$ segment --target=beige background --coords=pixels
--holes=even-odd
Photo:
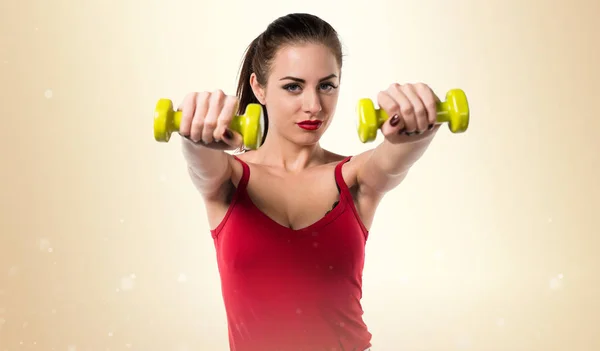
[[[356,137],[354,107],[359,97],[373,97],[392,82],[425,81],[442,97],[449,88],[460,87],[467,92],[472,108],[471,128],[466,134],[453,135],[444,129],[401,187],[384,199],[368,242],[364,284],[365,318],[374,334],[374,350],[585,351],[600,350],[600,273],[598,212],[600,208],[598,134],[599,25],[600,3],[592,0],[555,1],[479,0],[435,1],[371,1],[357,6],[330,1],[146,1],[2,0],[0,7],[1,178],[0,187],[0,351],[26,350],[61,351],[132,350],[156,351],[227,350],[227,334],[213,247],[201,201],[187,177],[177,136],[168,145],[152,140],[152,110],[158,97],[172,98],[176,104],[190,91],[221,89],[233,94],[240,57],[247,44],[277,16],[302,10],[322,16],[340,31],[347,56],[338,113],[322,144],[348,156],[374,146],[361,144]]]

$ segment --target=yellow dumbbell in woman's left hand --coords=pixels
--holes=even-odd
[[[446,101],[438,103],[437,108],[437,123],[449,123],[449,129],[454,133],[460,133],[464,132],[468,129],[470,116],[469,107],[466,95],[462,89],[452,89],[446,93]],[[383,109],[376,109],[372,100],[366,98],[359,100],[358,105],[357,112],[359,120],[358,125],[358,133],[360,141],[364,143],[374,141],[376,138],[378,130],[389,117]]]

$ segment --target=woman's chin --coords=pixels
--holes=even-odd
[[[304,133],[304,135],[298,135],[293,138],[293,140],[296,144],[304,146],[311,146],[319,143],[320,140],[322,136],[321,132],[317,133],[313,132],[314,133]]]

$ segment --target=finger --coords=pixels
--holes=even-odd
[[[225,142],[221,144],[226,144],[232,148],[236,148],[242,145],[243,145],[243,139],[242,135],[228,128],[226,128],[224,133],[222,135],[222,141]]]
[[[412,111],[414,118],[416,122],[416,128],[415,132],[420,134],[427,130],[429,123],[427,113],[425,106],[421,98],[416,91],[414,86],[409,84],[410,85],[404,85],[401,89],[404,94],[410,102],[412,106]]]
[[[181,114],[181,118],[179,132],[182,136],[189,136],[191,131],[191,125],[195,109],[196,103],[196,98],[198,94],[194,92],[187,95],[177,110],[182,112]]]
[[[191,125],[190,138],[192,141],[197,142],[201,140],[205,116],[206,116],[209,104],[210,93],[204,92],[197,95],[196,100],[194,113],[193,118]]]
[[[222,138],[223,142],[212,142],[206,145],[202,140],[197,143],[207,148],[218,150],[234,150],[238,148],[242,145],[242,137],[238,134],[228,129],[227,129]]]
[[[209,106],[204,123],[202,134],[202,141],[207,144],[212,142],[214,140],[213,137],[214,131],[217,126],[217,121],[223,107],[225,99],[225,94],[221,90],[217,90],[211,94]]]
[[[437,123],[437,106],[439,99],[431,89],[427,85],[423,84],[417,84],[416,88],[427,111],[428,123],[428,129],[432,129]]]
[[[414,111],[414,107],[412,103],[403,91],[401,86],[398,84],[393,84],[388,90],[389,93],[399,106],[400,115],[404,122],[404,131],[411,133],[416,131],[418,126],[417,125],[416,117]]]
[[[215,129],[213,133],[213,138],[216,140],[222,140],[224,134],[231,123],[232,120],[237,111],[238,103],[238,99],[234,96],[226,96],[224,102],[223,107],[217,119],[217,124]]]
[[[382,90],[378,95],[378,103],[379,107],[385,111],[389,116],[388,120],[382,125],[380,129],[385,136],[390,135],[396,133],[404,128],[404,122],[400,115],[400,107],[395,99],[390,96],[388,92]]]

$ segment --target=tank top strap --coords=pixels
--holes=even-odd
[[[336,165],[335,170],[335,180],[338,187],[342,196],[344,196],[351,201],[352,201],[352,197],[350,193],[350,191],[343,177],[342,170],[342,166],[352,158],[352,156],[348,156],[345,158]]]
[[[250,175],[250,169],[248,164],[243,161],[238,157],[235,155],[233,155],[234,159],[236,160],[242,165],[243,171],[242,175],[238,184],[236,193],[241,192],[245,192],[246,190]]]
[[[369,231],[364,224],[357,209],[355,205],[353,196],[348,186],[343,177],[342,170],[342,166],[352,158],[352,156],[348,156],[338,163],[335,168],[335,179],[338,187],[340,191],[340,199],[344,200],[352,211],[355,217],[357,222],[364,234],[365,238],[368,238]]]

